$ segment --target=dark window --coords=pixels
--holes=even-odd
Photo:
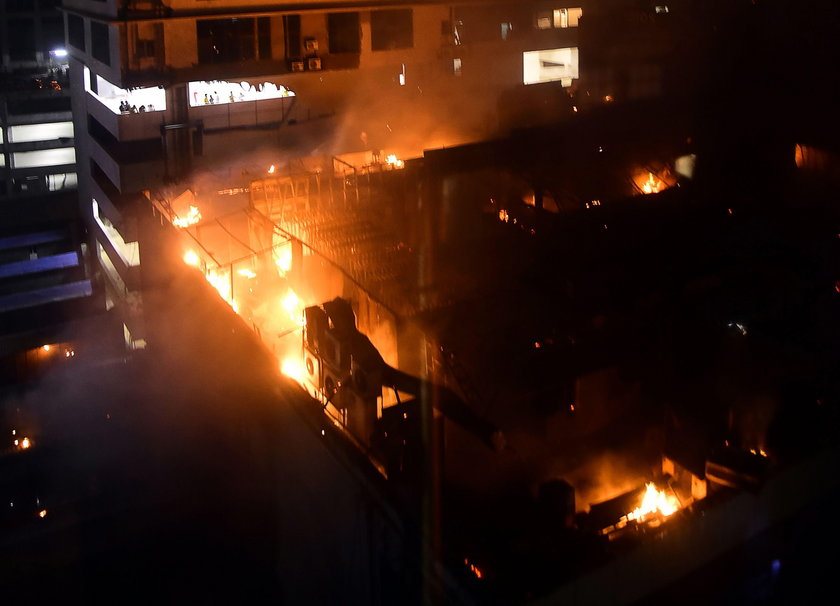
[[[27,99],[23,100],[9,100],[8,105],[9,114],[21,115],[56,112],[67,112],[71,111],[71,101],[69,96],[47,96],[49,97]]]
[[[283,22],[285,38],[285,54],[287,59],[297,59],[301,57],[301,30],[300,15],[288,15],[283,17]]]
[[[28,175],[26,176],[18,177],[13,179],[13,191],[17,193],[28,192],[42,192],[46,190],[46,184],[44,176],[32,175]]]
[[[146,58],[155,56],[155,44],[154,40],[137,39],[135,45],[135,54],[137,58]]]
[[[34,10],[34,0],[6,0],[6,12],[11,13],[30,12]]]
[[[67,18],[68,30],[68,42],[77,49],[84,51],[85,49],[85,41],[84,22],[82,18],[76,15],[69,14]]]
[[[106,148],[116,146],[119,142],[110,131],[91,115],[88,115],[88,131],[92,138]]]
[[[34,19],[8,19],[9,58],[13,60],[33,60],[35,55]]]
[[[401,9],[399,10],[388,10],[372,11],[371,16],[371,46],[374,51],[383,50],[409,48],[413,47],[413,14],[411,9]]]
[[[91,53],[94,58],[107,65],[110,65],[109,30],[108,25],[100,22],[91,21]]]
[[[255,37],[255,20],[251,18],[235,19],[205,20],[197,21],[198,55],[199,63],[221,63],[256,59]]]
[[[269,59],[272,57],[271,42],[271,37],[270,18],[266,17],[261,17],[257,19],[258,48],[259,59]]]
[[[61,0],[39,0],[38,5],[41,10],[45,10],[54,9],[61,6]]]
[[[44,43],[48,50],[60,49],[65,47],[64,32],[64,25],[61,16],[57,18],[42,19],[42,31]]]
[[[358,12],[349,12],[345,13],[334,13],[328,14],[328,44],[330,53],[360,53],[361,47],[361,42],[360,21]]]

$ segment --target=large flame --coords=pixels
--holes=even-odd
[[[641,185],[642,193],[647,194],[659,193],[664,185],[662,181],[654,176],[652,172],[648,172],[648,179]]]
[[[173,218],[172,222],[176,227],[183,228],[196,224],[201,220],[202,216],[198,207],[191,205],[186,216],[182,218],[177,216]]]
[[[286,376],[295,380],[301,384],[304,380],[305,376],[303,363],[300,356],[292,354],[282,360],[281,365],[281,372]]]
[[[284,275],[290,271],[292,267],[292,248],[290,242],[287,242],[274,249],[275,263],[281,275]]]
[[[213,286],[225,302],[232,306],[236,312],[238,310],[235,302],[233,299],[231,288],[230,271],[226,269],[216,268],[210,268],[205,275],[206,280]]]
[[[296,325],[302,326],[305,321],[303,314],[304,305],[303,302],[297,294],[290,288],[281,300],[281,306],[289,315],[290,320]]]
[[[646,489],[640,505],[635,509],[626,515],[628,521],[634,520],[639,522],[643,522],[650,518],[658,516],[667,517],[676,512],[680,506],[679,502],[673,494],[669,495],[664,491],[658,490],[654,483],[651,482],[646,484]]]
[[[188,265],[196,267],[200,265],[201,260],[198,254],[193,250],[187,250],[183,256],[183,261]]]
[[[396,154],[390,154],[386,156],[386,163],[390,166],[394,168],[404,168],[404,161],[398,158]]]

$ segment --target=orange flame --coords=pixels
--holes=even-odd
[[[201,260],[199,256],[195,251],[191,250],[187,250],[183,256],[183,261],[188,265],[197,267],[200,263]]]
[[[285,311],[289,314],[289,318],[297,325],[302,326],[305,321],[303,315],[303,310],[304,306],[302,301],[298,295],[291,289],[289,289],[281,301],[281,305]]]
[[[175,216],[172,221],[173,225],[179,228],[184,228],[197,223],[201,220],[202,216],[198,207],[191,205],[185,218]]]
[[[650,171],[648,174],[648,180],[643,183],[641,187],[643,193],[646,194],[658,193],[663,187],[663,182],[654,176]]]
[[[275,262],[282,276],[290,271],[292,267],[292,249],[290,241],[274,248]]]
[[[290,355],[281,362],[281,373],[286,376],[293,379],[301,384],[305,377],[303,363],[299,356]]]
[[[404,161],[399,159],[395,154],[390,154],[386,156],[386,163],[390,166],[397,168],[404,168]]]
[[[646,489],[640,506],[627,514],[626,517],[628,521],[632,520],[643,522],[652,517],[658,516],[667,517],[676,512],[680,506],[679,502],[674,495],[669,495],[659,489],[651,482],[646,484]]]

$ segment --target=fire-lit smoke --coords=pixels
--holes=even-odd
[[[652,469],[650,465],[627,452],[608,452],[592,456],[581,465],[562,476],[575,488],[576,506],[577,511],[584,511],[592,504],[604,501],[631,490],[644,482],[650,475]]]

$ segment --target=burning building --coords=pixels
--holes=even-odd
[[[137,306],[140,300],[138,259],[125,252],[141,240],[137,209],[147,205],[144,193],[159,183],[183,180],[269,146],[296,150],[278,164],[320,147],[337,153],[370,149],[384,158],[417,155],[422,149],[487,137],[498,127],[497,114],[500,94],[529,82],[557,82],[569,87],[578,77],[576,53],[537,60],[536,76],[529,76],[529,56],[554,49],[574,50],[580,8],[544,10],[540,3],[451,3],[425,2],[390,7],[343,1],[330,11],[306,3],[292,7],[281,4],[269,11],[234,4],[202,14],[178,3],[124,4],[69,2],[65,4],[71,77],[75,83],[72,109],[76,118],[78,164],[85,167],[80,182],[81,204],[96,237],[91,244],[113,304],[124,309],[129,343],[138,348],[145,338]],[[438,121],[438,115],[457,115],[457,120]]]
[[[89,223],[91,266],[107,308],[118,310],[127,349],[166,348],[167,334],[147,322],[146,293],[183,278],[204,280],[273,358],[275,369],[298,382],[284,397],[300,406],[318,434],[336,442],[368,483],[396,506],[405,551],[425,558],[416,570],[444,569],[423,581],[459,586],[516,600],[552,592],[560,582],[576,580],[629,542],[678,532],[684,519],[744,487],[761,492],[766,476],[763,435],[746,437],[735,428],[760,407],[733,391],[711,392],[688,380],[681,365],[695,368],[694,330],[734,351],[745,344],[744,311],[719,302],[744,293],[737,281],[748,269],[725,260],[742,231],[716,203],[700,204],[691,183],[707,158],[696,154],[694,122],[664,99],[627,109],[609,92],[579,109],[586,54],[576,41],[590,7],[557,7],[541,2],[368,4],[342,1],[329,10],[309,2],[270,8],[229,4],[205,11],[177,3],[118,4],[70,0],[65,4],[76,122],[81,204]],[[645,85],[627,98],[658,98],[659,77],[641,58]],[[511,133],[538,87],[553,101]],[[673,447],[687,435],[697,435],[696,449]],[[710,247],[705,237],[713,231],[731,246]],[[388,555],[371,540],[371,561]],[[706,395],[715,405],[688,406]],[[656,5],[643,12],[667,20]],[[705,427],[688,413],[701,409]]]

